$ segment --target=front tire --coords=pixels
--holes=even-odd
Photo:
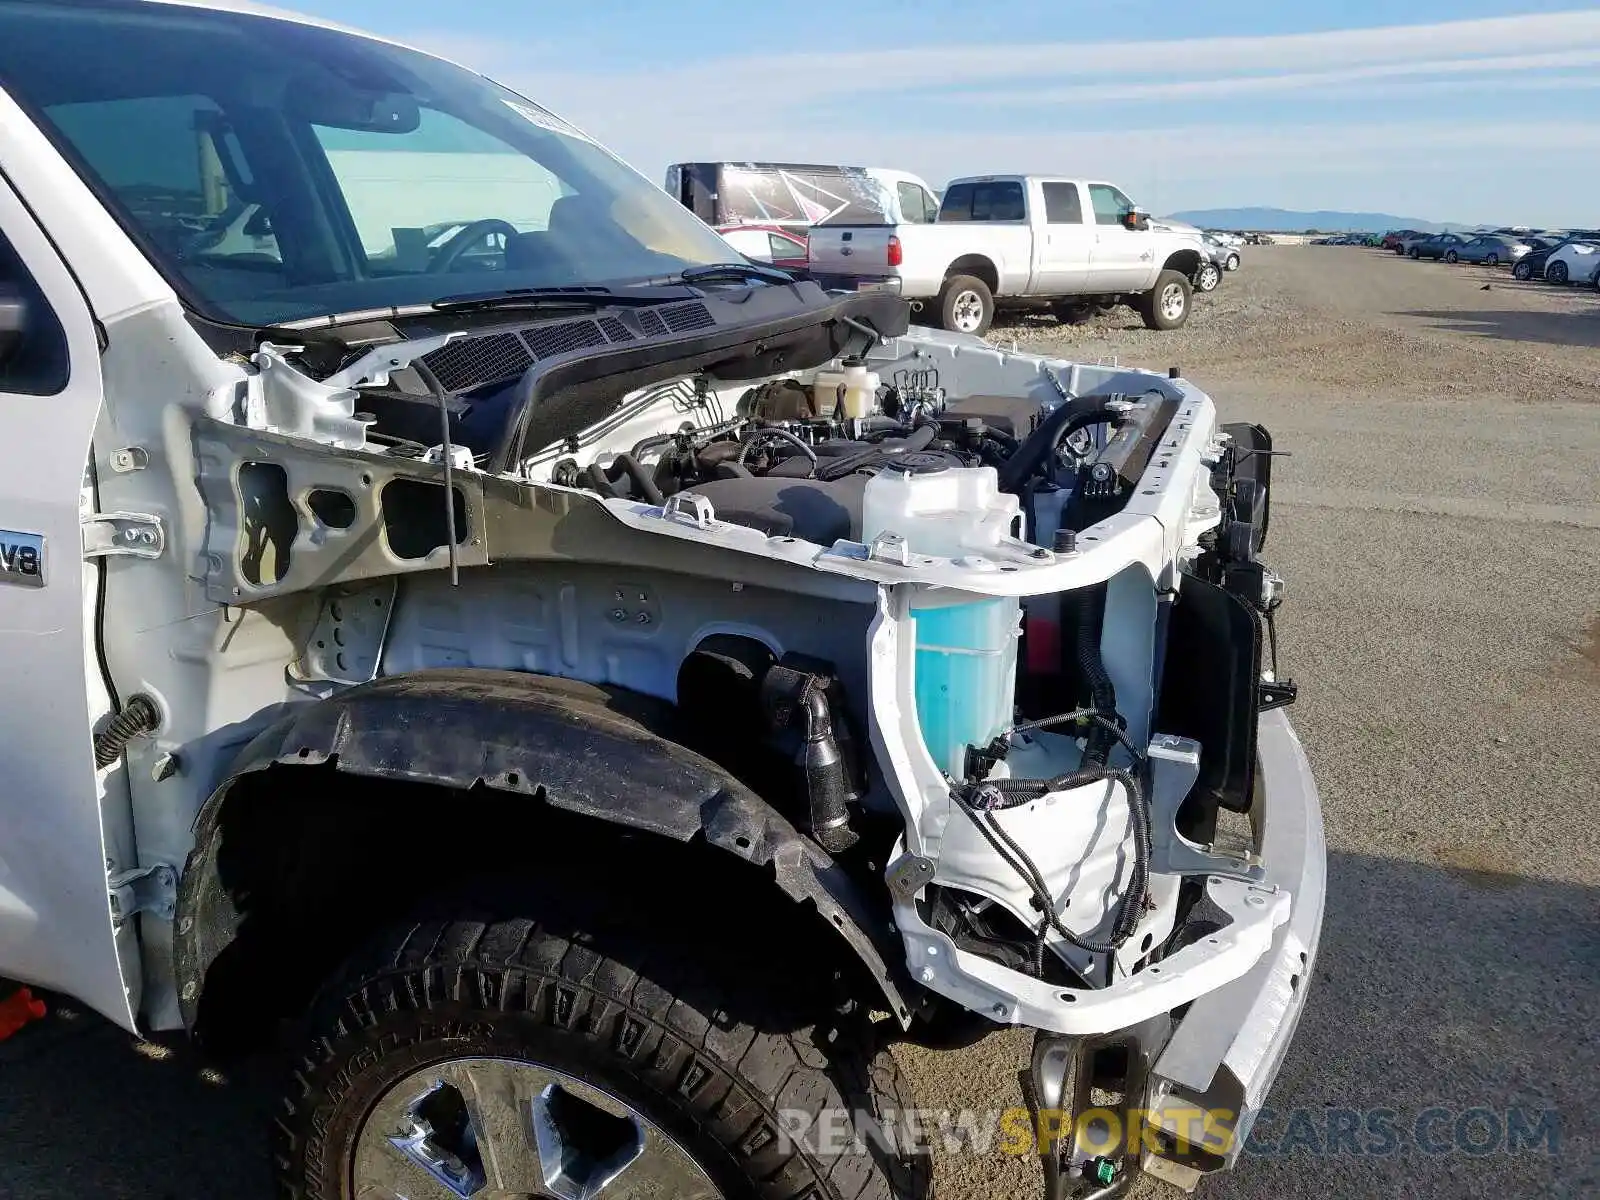
[[[1518,262],[1513,266],[1512,274],[1515,279],[1522,281],[1529,281],[1532,277],[1532,266],[1524,262]]]
[[[1225,269],[1230,272],[1238,270],[1241,263],[1240,257],[1236,252],[1228,256],[1225,263]]]
[[[1168,331],[1180,328],[1187,322],[1192,305],[1192,292],[1188,279],[1180,272],[1164,268],[1158,276],[1153,288],[1139,297],[1138,310],[1146,327],[1155,330]]]
[[[1552,283],[1565,286],[1569,281],[1569,275],[1567,265],[1560,261],[1549,264],[1546,271],[1546,278]]]
[[[880,1143],[857,1154],[823,1122],[807,1131],[802,1117],[837,1111],[885,1119],[910,1103],[892,1057],[870,1049],[864,1021],[811,1025],[789,1010],[781,987],[752,985],[747,964],[707,964],[704,953],[600,925],[595,934],[523,920],[426,922],[403,927],[348,966],[319,1002],[275,1124],[274,1160],[281,1192],[292,1200],[354,1200],[366,1190],[442,1200],[490,1189],[502,1194],[773,1200],[803,1195],[821,1200],[882,1200],[930,1195],[925,1156],[893,1154]]]
[[[1213,263],[1207,262],[1197,271],[1194,281],[1195,290],[1202,293],[1208,293],[1214,291],[1221,283],[1221,270]]]
[[[1444,258],[1447,263],[1454,264],[1459,261],[1459,257],[1456,251],[1452,250],[1445,253]]]
[[[995,305],[991,291],[982,280],[966,275],[956,275],[947,279],[939,298],[940,325],[946,330],[981,336],[989,327],[994,317]]]
[[[1497,254],[1490,253],[1485,260],[1485,265],[1491,268],[1497,268],[1499,264],[1499,260]]]

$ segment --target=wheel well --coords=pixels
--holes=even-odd
[[[297,1020],[338,965],[380,932],[400,922],[438,917],[491,919],[531,914],[536,906],[581,899],[637,932],[703,927],[707,938],[745,950],[747,969],[776,971],[805,964],[784,982],[821,1006],[883,994],[810,903],[795,903],[774,886],[773,868],[744,861],[696,837],[686,843],[552,807],[541,798],[345,774],[328,765],[278,765],[244,776],[231,789],[217,818],[217,887],[225,890],[238,914],[231,928],[211,933],[227,943],[205,972],[195,1010],[194,1032],[210,1052],[231,1056],[261,1048],[281,1022]],[[201,898],[183,910],[200,923],[218,908]]]
[[[1175,251],[1165,262],[1164,269],[1175,270],[1187,276],[1191,276],[1200,269],[1201,257],[1198,251],[1191,249]]]
[[[998,272],[994,262],[981,255],[968,255],[955,260],[947,269],[944,276],[946,280],[958,275],[966,275],[974,277],[985,283],[992,295],[998,292]]]

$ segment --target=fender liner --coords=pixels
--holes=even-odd
[[[207,971],[237,935],[243,916],[219,873],[220,821],[229,793],[238,780],[277,764],[330,766],[342,773],[467,789],[478,785],[687,844],[699,835],[708,843],[770,871],[778,889],[799,905],[809,901],[824,923],[842,938],[876,983],[903,1029],[913,1015],[891,964],[904,961],[899,940],[844,869],[753,791],[713,762],[667,739],[675,706],[628,690],[512,671],[437,669],[381,679],[297,708],[254,738],[201,809],[194,826],[194,846],[180,884],[175,960],[184,1025],[193,1030]]]

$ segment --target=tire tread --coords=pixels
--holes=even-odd
[[[718,999],[707,964],[636,941],[603,950],[579,937],[566,937],[525,916],[495,921],[424,921],[402,926],[351,959],[315,1002],[273,1122],[273,1158],[279,1193],[290,1200],[325,1200],[338,1192],[306,1185],[302,1169],[308,1134],[318,1121],[327,1122],[330,1083],[354,1072],[350,1057],[383,1036],[386,1022],[442,1008],[554,1027],[584,1041],[672,1102],[735,1157],[763,1200],[883,1200],[932,1196],[926,1157],[848,1154],[826,1158],[806,1147],[783,1148],[776,1111],[791,1107],[846,1107],[895,1112],[909,1104],[907,1084],[890,1053],[874,1046],[863,1023],[802,1024],[791,1032],[769,1032],[738,1018]],[[829,1038],[833,1052],[825,1052],[817,1038]]]

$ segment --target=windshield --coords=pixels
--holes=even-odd
[[[545,110],[482,77],[419,53],[342,33],[264,17],[119,0],[0,0],[0,81],[54,141],[192,307],[214,320],[255,326],[353,310],[428,303],[446,297],[516,288],[620,285],[738,258],[713,230],[615,157]]]

